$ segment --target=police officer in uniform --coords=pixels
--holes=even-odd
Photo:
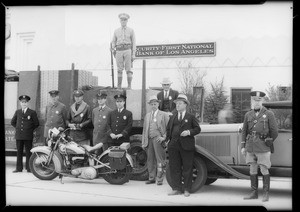
[[[178,91],[171,89],[170,87],[172,83],[169,78],[163,78],[163,81],[161,82],[163,89],[163,91],[159,92],[157,95],[158,100],[160,100],[159,109],[160,110],[167,112],[169,112],[169,114],[170,116],[172,112],[176,112],[176,106],[174,102],[174,101],[178,96]]]
[[[25,145],[26,159],[26,166],[27,172],[31,172],[30,170],[29,163],[29,159],[31,155],[30,151],[32,147],[34,130],[39,127],[39,122],[36,111],[32,110],[33,109],[28,108],[28,102],[31,98],[27,95],[23,95],[19,97],[21,108],[22,109],[17,110],[14,115],[11,121],[11,125],[16,129],[15,135],[17,150],[17,160],[16,169],[12,172],[16,173],[17,172],[22,172],[23,168],[23,149]]]
[[[258,168],[259,166],[263,177],[263,197],[262,201],[268,201],[269,199],[270,177],[269,170],[271,166],[271,162],[270,157],[273,150],[273,141],[277,138],[278,134],[278,128],[276,120],[273,112],[268,110],[262,106],[263,99],[266,94],[260,91],[253,91],[250,93],[251,97],[251,102],[253,109],[245,114],[242,133],[241,152],[246,158],[246,163],[250,165],[250,173],[251,189],[252,191],[250,195],[243,199],[258,199]]]
[[[71,128],[70,132],[70,136],[73,138],[76,143],[84,145],[90,145],[90,139],[88,125],[91,123],[92,115],[90,107],[87,103],[83,101],[83,97],[84,93],[82,90],[75,90],[73,93],[75,101],[71,106],[69,112],[68,110],[67,120],[66,122],[68,127]]]
[[[122,83],[123,73],[124,67],[127,74],[128,89],[131,89],[131,85],[133,72],[131,70],[132,65],[132,61],[134,60],[136,48],[136,41],[135,34],[133,29],[128,27],[127,24],[128,20],[130,17],[129,15],[125,13],[120,13],[119,16],[121,27],[115,30],[111,44],[111,50],[115,56],[118,70],[118,87],[120,90]]]
[[[121,94],[119,94],[114,96],[116,103],[117,109],[114,110],[108,114],[107,125],[108,123],[108,133],[109,137],[108,144],[110,146],[118,146],[124,142],[129,142],[129,135],[131,131],[132,127],[132,112],[124,108],[126,98],[127,97]]]
[[[62,130],[66,128],[67,110],[65,105],[59,101],[59,91],[57,90],[53,90],[49,91],[51,101],[46,107],[46,111],[45,115],[46,119],[45,120],[44,137],[47,139],[49,129],[51,129],[55,127],[59,129],[60,130]]]
[[[108,114],[113,110],[106,105],[107,94],[102,92],[103,93],[99,93],[95,96],[97,97],[99,106],[93,109],[92,114],[92,120],[94,128],[93,131],[93,144],[94,146],[98,144],[99,143],[103,143],[103,151],[105,151],[108,147],[107,143],[108,137],[107,133],[108,129],[107,122]]]

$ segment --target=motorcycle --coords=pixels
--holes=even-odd
[[[56,128],[51,128],[48,133],[48,146],[38,146],[31,149],[32,154],[29,161],[31,171],[36,178],[43,180],[54,180],[58,175],[62,183],[62,177],[72,177],[90,180],[95,179],[101,176],[109,183],[121,185],[129,181],[132,172],[133,162],[132,158],[127,152],[131,144],[125,142],[118,146],[112,146],[110,147],[99,155],[93,153],[92,149],[95,150],[103,147],[101,143],[93,147],[86,145],[82,145],[75,143],[71,137],[65,134],[70,128],[59,130]]]

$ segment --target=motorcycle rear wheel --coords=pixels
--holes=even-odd
[[[121,185],[127,182],[129,182],[129,180],[131,176],[132,168],[128,160],[126,160],[126,166],[125,168],[121,170],[117,170],[117,172],[116,173],[100,174],[103,173],[112,171],[107,167],[104,167],[100,169],[98,173],[105,179],[108,183],[117,185]],[[101,160],[101,162],[108,164],[109,164],[109,159],[108,155],[105,155]]]
[[[37,153],[33,153],[30,158],[29,163],[30,169],[34,176],[42,180],[52,180],[58,176],[58,173],[55,172],[55,165],[52,159],[49,165],[50,166],[46,166],[46,162],[49,156],[50,155],[43,153],[39,152]]]

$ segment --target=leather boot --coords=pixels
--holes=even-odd
[[[119,90],[120,88],[121,90],[122,80],[122,76],[118,76],[118,86],[117,84]]]
[[[264,202],[269,200],[269,196],[270,180],[270,176],[269,174],[267,175],[263,175],[263,197],[262,201]]]
[[[127,75],[128,89],[131,89],[132,75],[130,74]]]
[[[257,174],[255,175],[250,175],[251,186],[251,190],[252,190],[249,196],[244,197],[244,200],[255,199],[259,198],[258,197],[258,176]]]

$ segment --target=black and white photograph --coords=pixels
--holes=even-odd
[[[266,210],[293,210],[293,132],[293,1],[267,1],[257,4],[190,4],[92,5],[2,5],[5,9],[5,77],[4,82],[5,194],[4,207],[17,206],[229,206],[253,206]]]

